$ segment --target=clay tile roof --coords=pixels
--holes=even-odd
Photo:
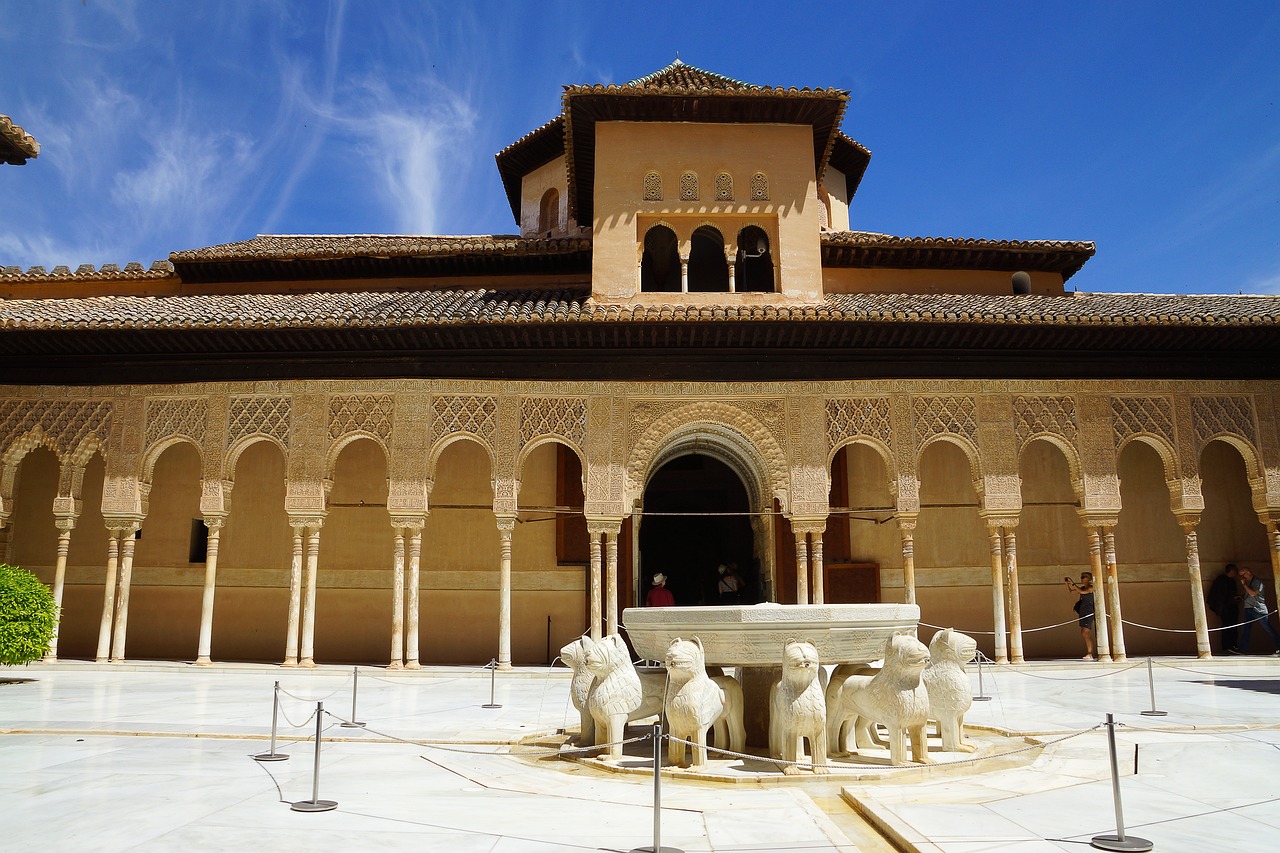
[[[1080,241],[1028,241],[941,237],[904,237],[861,231],[823,232],[821,236],[823,266],[843,267],[931,268],[1046,271],[1059,272],[1066,279],[1079,270],[1096,251],[1095,243]]]
[[[833,142],[829,159],[830,165],[845,175],[846,188],[846,197],[850,200],[854,197],[867,168],[872,155],[869,149],[838,130]]]
[[[68,266],[58,266],[47,272],[43,266],[32,266],[24,272],[20,266],[0,266],[0,283],[37,283],[150,280],[171,278],[174,274],[174,265],[167,260],[157,260],[147,269],[137,262],[130,262],[122,269],[116,264],[104,264],[97,268],[90,264],[80,264],[73,273]]]
[[[708,90],[731,91],[758,90],[762,87],[692,66],[676,58],[671,64],[659,70],[628,82],[624,87],[649,90]]]
[[[829,294],[822,303],[801,305],[607,305],[585,299],[582,290],[568,289],[534,291],[450,290],[389,292],[337,292],[168,296],[105,296],[76,299],[27,299],[0,301],[0,331],[65,331],[77,330],[363,328],[516,324],[700,322],[819,322],[962,326],[970,324],[1047,328],[1077,326],[1134,327],[1280,327],[1280,296],[1117,294],[1031,295]]]
[[[0,162],[17,165],[25,164],[26,160],[38,157],[40,150],[40,146],[33,136],[25,131],[22,127],[14,124],[9,116],[0,114]]]
[[[518,223],[522,178],[531,171],[564,154],[564,116],[560,115],[514,142],[495,155],[496,161],[513,214]]]
[[[590,239],[577,237],[547,238],[527,238],[511,235],[423,236],[389,235],[258,235],[250,240],[170,253],[170,260],[176,265],[200,261],[244,261],[312,259],[325,260],[373,256],[379,258],[440,256],[478,254],[535,254],[590,249]]]

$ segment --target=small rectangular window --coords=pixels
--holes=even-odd
[[[202,519],[197,518],[191,520],[191,528],[189,554],[189,563],[205,563],[207,558],[207,552],[209,529]]]

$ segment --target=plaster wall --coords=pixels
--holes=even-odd
[[[593,297],[607,301],[637,300],[680,301],[682,294],[639,294],[639,264],[646,225],[662,220],[671,223],[678,234],[689,233],[703,223],[718,224],[728,244],[742,227],[755,224],[769,234],[780,296],[791,301],[810,302],[822,299],[822,275],[819,251],[817,203],[811,130],[797,125],[736,125],[650,122],[600,122],[596,127],[593,239]],[[690,170],[698,175],[699,201],[680,201],[681,175]],[[715,201],[715,176],[726,171],[733,177],[734,201]],[[644,178],[649,171],[661,175],[663,201],[644,201]],[[758,171],[768,176],[769,201],[751,201],[751,177]],[[714,294],[715,299],[747,301],[758,294]],[[687,258],[688,244],[682,241],[681,254]]]
[[[846,188],[846,175],[829,165],[824,174],[822,185],[828,195],[830,211],[829,230],[836,231],[850,230],[849,200]]]
[[[522,179],[520,209],[520,233],[525,236],[548,236],[538,230],[541,202],[546,190],[554,188],[559,192],[559,205],[555,233],[561,233],[565,230],[567,221],[567,181],[566,158],[562,155],[526,174]]]

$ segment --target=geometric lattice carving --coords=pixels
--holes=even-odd
[[[695,201],[699,199],[698,179],[695,173],[691,172],[684,172],[681,177],[680,199],[687,201],[691,200]]]
[[[1229,434],[1247,439],[1254,447],[1258,446],[1252,400],[1249,396],[1206,396],[1191,398],[1191,407],[1194,430],[1198,447],[1218,435]]]
[[[110,432],[112,405],[108,400],[56,400],[50,401],[9,399],[0,401],[0,453],[6,452],[15,439],[38,426],[56,445],[59,455],[74,451],[88,435],[97,435],[100,444],[105,448]]]
[[[826,402],[828,447],[834,448],[855,437],[863,436],[875,438],[887,446],[891,444],[892,433],[890,400],[886,397],[827,400]]]
[[[1144,396],[1122,397],[1112,396],[1111,400],[1113,428],[1117,448],[1130,437],[1136,434],[1150,434],[1163,438],[1170,447],[1175,447],[1173,423],[1174,419],[1172,402],[1168,398]]]
[[[752,176],[750,185],[751,191],[751,199],[754,201],[765,200],[769,200],[769,193],[768,180],[765,174],[761,172],[757,172]]]
[[[1019,395],[1014,397],[1015,422],[1018,445],[1022,446],[1030,437],[1047,433],[1062,437],[1074,446],[1078,431],[1077,417],[1074,398],[1069,396],[1025,396]]]
[[[389,440],[391,435],[394,411],[394,396],[384,394],[380,395],[365,394],[363,395],[337,395],[331,398],[329,413],[329,435],[331,439],[336,439],[355,431],[365,431],[376,435],[385,440]]]
[[[965,437],[977,444],[977,432],[975,412],[976,405],[973,397],[960,397],[941,396],[937,397],[917,397],[913,399],[913,415],[917,447],[935,435],[947,433]]]
[[[435,435],[440,436],[458,432],[467,432],[483,438],[492,446],[496,430],[497,404],[495,398],[488,396],[442,396],[433,398],[433,406],[436,422]]]
[[[715,179],[715,199],[718,201],[729,201],[733,200],[733,184],[731,175],[726,172],[720,172]]]
[[[183,397],[179,398],[150,398],[146,400],[145,429],[145,446],[150,447],[163,438],[180,435],[191,439],[198,445],[203,444],[207,419],[207,399],[202,397]]]
[[[523,397],[520,402],[521,428],[521,440],[522,446],[538,436],[555,435],[570,439],[579,447],[583,447],[587,421],[587,406],[585,398],[567,398]]]
[[[235,396],[231,401],[226,443],[229,448],[244,437],[255,434],[264,434],[274,438],[288,448],[291,416],[291,397]]]
[[[647,201],[661,201],[663,197],[661,176],[656,172],[649,172],[644,176],[643,191],[643,199]]]

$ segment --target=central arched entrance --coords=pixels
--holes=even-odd
[[[652,474],[645,489],[639,536],[640,570],[640,598],[642,602],[654,574],[660,572],[668,576],[667,586],[680,606],[717,604],[718,565],[734,563],[743,582],[742,602],[748,604],[760,601],[762,571],[755,544],[757,539],[751,520],[751,501],[740,474],[719,458],[693,450],[669,459]]]

